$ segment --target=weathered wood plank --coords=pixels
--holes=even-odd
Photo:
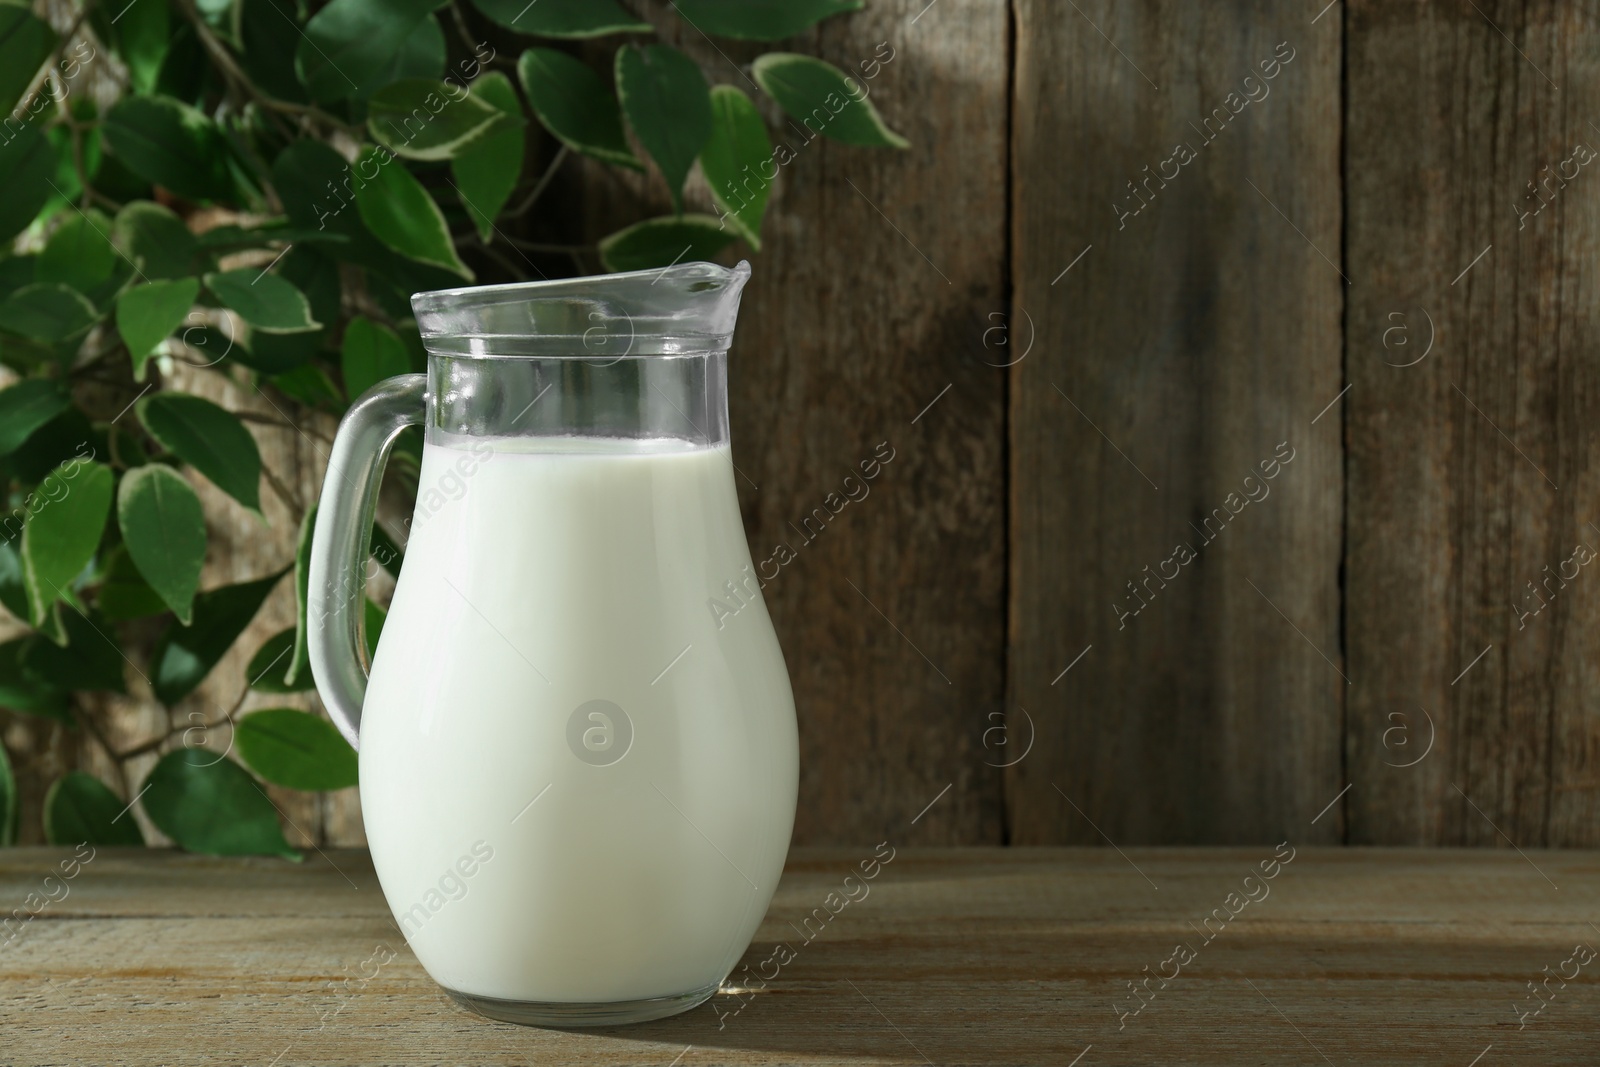
[[[1035,348],[1015,369],[1011,399],[1011,714],[1029,713],[1039,736],[1033,753],[1008,773],[1007,814],[1016,842],[1186,842],[1271,841],[1307,824],[1341,789],[1340,744],[1343,693],[1338,594],[1342,468],[1338,413],[1317,416],[1340,392],[1340,22],[1290,2],[1120,4],[1024,1],[1017,5],[1012,334],[1031,329]],[[1313,827],[1314,841],[1339,839],[1336,811]]]
[[[730,985],[707,1006],[661,1023],[590,1033],[521,1029],[476,1018],[445,999],[395,933],[365,853],[340,852],[291,863],[102,850],[10,942],[0,945],[0,1028],[5,1062],[384,1064],[459,1062],[517,1065],[551,1063],[1045,1063],[1116,1064],[1468,1063],[1492,1044],[1492,1064],[1591,1065],[1600,1005],[1592,961],[1564,985],[1552,979],[1538,1015],[1526,985],[1571,968],[1573,945],[1600,943],[1587,921],[1600,907],[1600,856],[1590,853],[1280,849],[1224,850],[899,849],[858,902],[848,905],[806,944],[792,930],[872,849],[797,850],[746,961],[754,970],[784,940],[797,955],[760,993]],[[23,849],[0,853],[0,904],[9,911],[40,890],[66,850]],[[1127,987],[1161,970],[1181,941],[1195,954],[1165,986],[1153,978],[1142,1010]],[[1225,922],[1215,917],[1234,891],[1258,897]]]
[[[1594,425],[1600,410],[1594,260],[1600,245],[1600,179],[1572,159],[1578,144],[1593,157],[1600,135],[1586,118],[1600,111],[1595,5],[1363,2],[1348,5],[1349,367],[1349,569],[1351,838],[1358,842],[1586,845],[1600,841],[1600,638],[1593,570],[1573,558],[1576,545],[1598,552]]]
[[[714,45],[692,28],[680,27],[673,41],[702,63],[710,80],[739,85],[766,110],[783,145],[779,171],[729,363],[733,449],[751,554],[768,581],[763,594],[786,655],[799,715],[802,777],[794,840],[813,843],[876,840],[953,786],[917,825],[918,841],[933,843],[1001,842],[1001,773],[986,765],[980,738],[1002,706],[1004,675],[1004,372],[985,364],[984,331],[1004,309],[1008,13],[998,0],[887,0],[834,20],[782,47],[820,56],[859,79],[889,124],[912,142],[907,152],[850,147],[812,135],[783,116],[738,66],[767,48]],[[671,210],[660,182],[589,168],[590,220],[609,225]],[[696,178],[690,202],[710,211],[709,193]],[[723,258],[749,254],[741,244]]]

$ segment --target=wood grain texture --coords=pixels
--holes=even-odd
[[[985,764],[979,737],[1002,702],[1004,679],[1004,377],[983,362],[982,332],[1004,307],[1007,12],[996,0],[944,1],[913,24],[927,0],[896,0],[824,26],[814,51],[842,68],[855,68],[886,41],[895,54],[871,83],[873,102],[913,146],[906,152],[859,149],[815,139],[782,173],[770,212],[772,239],[757,265],[730,365],[735,456],[759,487],[739,486],[753,554],[759,560],[786,543],[798,554],[764,593],[784,648],[796,694],[801,743],[801,793],[795,840],[821,843],[878,840],[922,809],[949,783],[954,788],[917,823],[915,842],[972,844],[1001,842],[1001,774]],[[870,493],[809,540],[806,519],[884,444],[895,457],[870,484]]]
[[[1016,842],[1234,842],[1276,840],[1317,813],[1340,791],[1341,671],[1338,580],[1342,478],[1338,416],[1316,418],[1340,392],[1340,26],[1335,18],[1313,24],[1304,4],[1267,2],[1110,4],[1025,0],[1017,5],[1013,334],[1027,327],[1037,340],[1015,369],[1011,399],[1011,700],[1037,727],[1035,750],[1008,773],[1007,809]],[[1312,840],[1339,840],[1337,814],[1311,828]]]
[[[1001,712],[1004,680],[1004,372],[989,365],[984,332],[1004,317],[1008,13],[1001,0],[890,0],[830,21],[780,48],[820,56],[859,79],[888,123],[912,142],[907,152],[853,147],[808,135],[750,82],[741,66],[768,48],[712,43],[690,26],[666,26],[667,36],[702,64],[710,81],[740,86],[767,112],[775,141],[791,151],[774,184],[759,256],[738,244],[723,260],[750,255],[753,268],[729,362],[731,437],[751,555],[770,580],[762,592],[783,648],[795,693],[801,745],[797,843],[874,841],[952,787],[915,827],[919,843],[1000,843],[1002,775],[986,762],[981,737]],[[591,221],[607,227],[670,210],[663,184],[592,165],[587,171]],[[708,190],[697,175],[687,192],[691,210],[712,210]],[[875,463],[877,478],[862,480],[862,463]]]
[[[1600,840],[1599,578],[1572,558],[1578,545],[1600,552],[1594,424],[1600,412],[1595,258],[1600,245],[1600,177],[1570,161],[1575,146],[1600,147],[1597,9],[1594,5],[1353,2],[1347,8],[1350,315],[1348,321],[1349,567],[1351,839],[1358,842],[1589,846]]]
[[[302,866],[266,859],[221,860],[164,852],[100,852],[0,949],[0,1059],[7,1063],[504,1064],[957,1063],[1152,1064],[1467,1064],[1492,1045],[1487,1064],[1592,1065],[1600,1002],[1592,961],[1570,983],[1550,982],[1541,1013],[1526,986],[1565,969],[1576,944],[1600,945],[1589,919],[1600,909],[1600,858],[1592,853],[1283,849],[1274,879],[1258,878],[1274,848],[1215,850],[899,849],[859,899],[803,944],[789,924],[809,914],[872,849],[796,851],[745,962],[755,968],[784,940],[797,957],[758,993],[728,984],[707,1006],[662,1022],[588,1033],[525,1029],[483,1020],[457,1007],[431,982],[396,932],[364,852],[311,855]],[[38,892],[67,850],[22,849],[0,853],[0,903],[8,912]],[[1161,971],[1180,942],[1195,955],[1163,989],[1156,979],[1139,1014],[1129,984]],[[1215,917],[1233,892],[1258,897],[1225,922]],[[395,955],[386,964],[369,963],[381,945]]]

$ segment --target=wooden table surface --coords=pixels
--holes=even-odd
[[[310,853],[305,863],[102,849],[65,881],[58,871],[69,849],[0,850],[0,920],[39,908],[33,920],[0,927],[0,1063],[457,1064],[969,1063],[1112,1064],[1600,1064],[1600,933],[1600,854],[1580,852],[1301,849],[1273,868],[1274,849],[899,849],[862,899],[845,907],[808,943],[795,928],[872,849],[796,849],[746,962],[754,966],[785,940],[797,955],[763,991],[720,994],[705,1006],[669,1020],[606,1031],[557,1033],[490,1022],[460,1009],[435,987],[397,935],[365,852]],[[1141,1002],[1129,986],[1153,975]]]

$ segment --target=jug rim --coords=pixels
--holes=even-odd
[[[478,357],[612,359],[727,351],[731,341],[741,293],[751,274],[749,262],[742,260],[734,268],[698,261],[638,271],[426,291],[410,297],[419,331],[430,354]]]

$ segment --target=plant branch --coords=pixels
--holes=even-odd
[[[95,6],[95,0],[88,0],[65,31],[59,35],[57,43],[38,70],[43,73],[36,73],[21,97],[20,108],[36,95],[45,82],[52,76],[63,52],[67,46],[80,30]]]
[[[142,743],[119,754],[114,754],[117,760],[126,760],[158,750],[171,738],[181,733],[186,733],[192,729],[208,730],[226,723],[232,725],[234,716],[248,697],[250,690],[248,682],[231,708],[224,712],[222,718],[203,723],[184,726],[170,724],[167,732],[149,741]]]
[[[454,24],[463,43],[475,55],[478,43],[473,40],[471,32],[459,4],[453,3],[450,5]]]
[[[458,245],[475,248],[509,273],[518,281],[528,281],[527,276],[516,263],[495,248],[484,243],[475,236],[466,236],[457,241]]]
[[[238,411],[233,414],[240,420],[292,430],[298,429],[293,424],[284,419],[247,411]]]
[[[125,757],[117,752],[91,714],[78,707],[75,702],[69,705],[73,717],[97,743],[107,756],[111,759],[125,796],[131,796],[130,781],[122,761]]]
[[[569,147],[563,144],[527,197],[518,207],[506,213],[504,217],[513,218],[520,218],[530,210],[547,188],[558,169],[567,157],[570,151]]]
[[[288,487],[272,470],[268,465],[262,464],[262,473],[270,487],[290,511],[297,524],[302,521],[306,510],[304,505]]]
[[[196,8],[193,0],[179,0],[179,5],[195,30],[196,34],[232,88],[239,94],[255,101],[266,111],[310,118],[359,138],[364,136],[364,130],[313,106],[301,105],[275,99],[260,90],[239,66],[225,46],[213,33]],[[293,136],[279,121],[279,130],[287,137]]]
[[[332,438],[316,429],[303,427],[283,419],[248,411],[234,411],[234,415],[241,420],[282,429],[291,430],[309,437],[313,437],[331,446]]]
[[[515,247],[524,250],[561,254],[569,254],[596,250],[598,246],[594,243],[580,244],[571,244],[551,243],[530,241],[503,235],[505,241]]]

